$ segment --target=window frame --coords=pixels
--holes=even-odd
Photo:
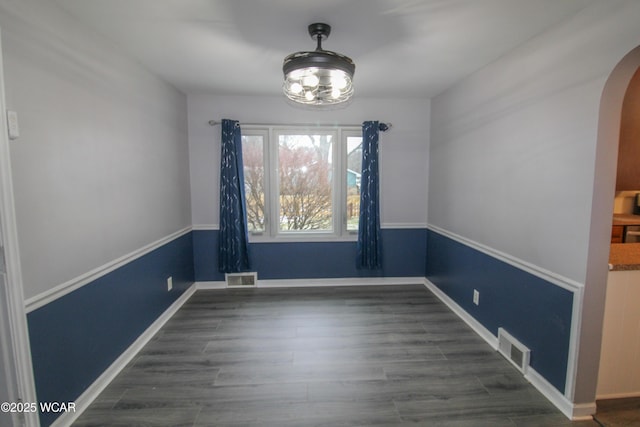
[[[270,189],[271,189],[268,178],[269,178],[270,174],[267,168],[270,163],[268,158],[269,154],[267,141],[269,140],[269,131],[263,128],[256,128],[246,132],[242,128],[241,137],[248,136],[255,136],[262,137],[263,178],[266,182],[263,182],[265,211],[264,230],[260,231],[253,231],[249,230],[249,236],[259,236],[263,235],[269,231],[269,224],[270,214],[268,211],[270,204]],[[243,162],[244,160],[244,146],[243,148]],[[245,200],[247,193],[245,187]],[[246,180],[246,174],[244,174]]]
[[[254,243],[265,242],[292,242],[353,241],[357,240],[357,230],[347,230],[347,137],[362,137],[362,131],[360,127],[354,126],[311,126],[289,125],[268,126],[262,125],[242,125],[242,136],[263,136],[263,156],[264,166],[265,230],[261,232],[255,232],[249,231],[249,241]],[[279,165],[279,135],[294,134],[326,134],[333,134],[331,155],[332,163],[332,230],[328,231],[311,230],[305,231],[280,231],[279,219],[280,200]]]

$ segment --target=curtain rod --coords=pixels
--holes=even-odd
[[[263,126],[267,127],[272,126],[305,126],[309,127],[320,126],[332,126],[355,127],[361,127],[362,124],[322,124],[314,123],[292,124],[279,124],[257,123],[241,123],[247,126]],[[392,124],[380,122],[379,125],[379,131],[386,132],[392,128]],[[213,120],[209,120],[208,123],[211,126],[216,126],[222,123],[219,121]]]

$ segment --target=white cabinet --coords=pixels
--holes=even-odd
[[[597,391],[597,399],[615,398],[640,396],[640,270],[631,271],[610,271],[608,277],[603,330],[603,337]]]

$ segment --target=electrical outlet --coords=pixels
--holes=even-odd
[[[172,278],[171,276],[167,278],[167,291],[171,291],[173,286]]]
[[[473,294],[473,302],[475,305],[479,305],[479,295],[480,295],[478,290],[474,289]]]

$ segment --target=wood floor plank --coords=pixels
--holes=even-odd
[[[376,363],[385,362],[389,363],[402,362],[425,362],[431,360],[444,359],[442,352],[434,345],[423,345],[419,346],[374,346],[355,348],[324,350],[298,351],[293,353],[294,364],[298,365],[323,363],[325,364],[332,363],[334,364],[339,363],[347,364],[354,363],[360,364],[367,363]]]
[[[283,401],[290,402],[308,402],[308,386],[304,383],[297,383],[285,384],[277,383],[240,386],[218,386],[210,384],[205,386],[189,385],[162,387],[147,386],[143,387],[138,386],[130,388],[120,397],[118,402],[112,408],[117,409],[168,408],[206,407],[216,407],[221,404],[235,402],[267,405],[276,405]]]
[[[421,379],[356,381],[317,382],[308,384],[309,400],[314,401],[404,401],[438,399],[451,396],[487,396],[488,392],[476,378],[469,376],[452,379],[448,378],[429,382],[428,387]]]
[[[234,404],[222,404],[211,407],[201,408],[195,425],[209,427],[231,422],[239,423],[265,423],[273,425],[281,425],[285,424],[296,425],[374,425],[378,420],[391,421],[400,421],[391,402],[287,402],[279,405],[270,405],[246,403]]]
[[[406,420],[445,420],[450,421],[458,419],[466,419],[473,418],[477,419],[502,417],[507,418],[544,414],[552,414],[558,412],[555,407],[541,396],[533,398],[531,393],[526,390],[504,394],[497,398],[491,395],[469,396],[462,395],[424,400],[396,401],[396,406],[401,417]]]
[[[492,349],[427,289],[420,285],[263,289],[227,289],[196,292],[81,416],[74,425],[81,426],[219,426],[223,427],[274,426],[281,427],[334,426],[516,426],[527,427],[536,425],[590,427],[596,423],[572,423],[535,390],[510,363]]]
[[[349,380],[379,380],[386,379],[382,365],[365,365],[340,363],[338,364],[317,364],[284,366],[280,365],[276,366],[241,367],[222,367],[215,380],[215,385],[233,385],[264,384],[306,382]]]
[[[178,427],[189,427],[193,426],[200,412],[200,408],[185,408],[181,409],[173,408],[149,408],[130,410],[117,410],[113,409],[105,410],[92,408],[84,413],[73,425],[79,427],[134,427],[132,426],[159,427],[171,426]]]

